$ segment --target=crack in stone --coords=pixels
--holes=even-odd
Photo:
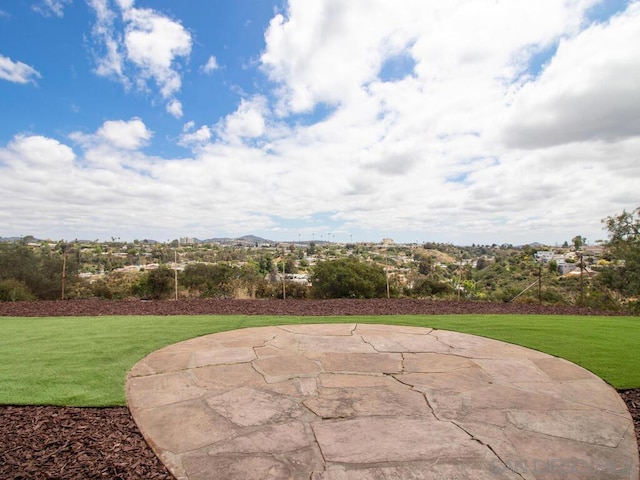
[[[524,480],[527,479],[521,473],[513,469],[495,450],[490,444],[486,443],[479,438],[478,438],[469,431],[453,420],[449,420],[448,423],[450,423],[462,431],[470,437],[470,439],[476,442],[485,447],[492,453],[495,458],[499,460],[502,465],[508,470],[512,472],[517,475]]]
[[[326,471],[327,467],[327,463],[328,463],[321,446],[317,438],[313,425],[312,426],[311,422],[305,424],[305,430],[308,429],[311,431],[312,443],[316,445],[320,454],[322,458],[323,466],[324,467],[323,471]],[[313,471],[310,476],[313,477],[314,473]],[[315,413],[313,414],[318,417]]]
[[[426,393],[422,393],[425,402],[431,413],[437,421],[444,423],[449,423],[461,430],[473,440],[484,446],[503,464],[505,468],[514,473],[524,480],[527,480],[521,474],[510,467],[491,446],[475,436],[453,420],[446,420],[441,418],[431,404]],[[404,382],[393,375],[389,375],[401,384],[405,386],[411,387],[411,390],[416,391],[414,385]]]
[[[360,338],[364,344],[369,345],[374,351],[374,352],[379,354],[382,353],[401,353],[399,352],[382,352],[377,349],[374,344],[368,341],[363,337],[365,336],[360,335]]]
[[[267,381],[266,374],[262,371],[258,369],[258,367],[254,364],[257,359],[250,362],[249,363],[252,369],[261,376],[263,380],[265,385],[269,385],[269,382]]]
[[[359,324],[355,323],[353,327],[350,332],[350,336],[354,336],[354,334],[357,329],[359,325]]]
[[[384,374],[385,376],[389,376],[399,383],[404,386],[407,386],[411,388],[411,390],[419,392],[419,391],[415,389],[415,385],[408,383],[396,377],[396,375],[400,375],[398,374],[394,374],[390,373],[392,374]]]
[[[432,337],[436,339],[436,341],[442,345],[448,349],[446,350],[448,350],[446,354],[451,354],[451,349],[452,351],[455,347],[441,340],[440,339],[436,333],[438,331],[434,329],[430,331],[427,335]]]

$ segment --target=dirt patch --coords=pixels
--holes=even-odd
[[[0,406],[0,477],[4,480],[86,480],[99,479],[122,480],[173,480],[172,476],[148,447],[126,407],[108,408],[86,408],[39,406]],[[570,307],[474,302],[452,302],[396,299],[384,300],[207,300],[154,302],[150,301],[100,301],[10,302],[0,303],[0,316],[22,316],[26,317],[51,316],[146,315],[235,314],[252,315],[388,315],[392,314],[417,315],[474,313],[479,314],[570,314],[575,315],[604,314],[593,310]],[[619,392],[630,410],[636,427],[636,436],[640,431],[640,389]]]

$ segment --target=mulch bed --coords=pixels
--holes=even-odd
[[[88,408],[41,406],[0,406],[0,479],[5,480],[84,480],[101,479],[124,480],[170,480],[174,478],[161,463],[144,440],[126,407],[104,408]],[[535,305],[468,302],[393,300],[305,300],[301,301],[227,300],[169,301],[161,302],[119,301],[0,302],[0,316],[37,316],[221,314],[274,315],[352,315],[494,313],[527,314],[603,314],[586,309]],[[634,420],[636,435],[640,435],[640,389],[620,391]]]
[[[2,406],[0,410],[0,478],[7,480],[69,479],[78,480],[98,479],[129,480],[174,480],[173,476],[169,473],[144,440],[126,407],[108,408],[88,408],[37,406]]]
[[[307,316],[356,315],[413,315],[458,314],[531,314],[558,315],[616,315],[620,312],[600,311],[572,306],[542,305],[535,303],[523,303],[452,301],[416,299],[374,299],[296,300],[292,299],[280,300],[198,299],[200,300],[154,301],[126,300],[121,301],[91,300],[20,302],[0,302],[0,316],[26,316],[30,317],[47,316],[151,315],[284,315]]]

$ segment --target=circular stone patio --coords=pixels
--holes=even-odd
[[[319,480],[410,479],[564,479],[638,479],[638,454],[632,419],[617,392],[590,372],[567,361],[529,349],[476,336],[426,328],[361,324],[323,324],[254,328],[230,331],[189,340],[155,351],[133,367],[127,381],[128,404],[133,416],[149,444],[178,480],[291,479]]]

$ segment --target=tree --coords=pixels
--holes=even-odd
[[[272,256],[269,253],[260,257],[258,261],[258,268],[259,272],[263,275],[271,274],[275,271],[275,267]]]
[[[340,259],[321,262],[315,266],[311,278],[313,295],[317,298],[380,298],[386,296],[386,276],[382,267],[378,265],[365,263],[353,258],[340,258]]]
[[[428,257],[423,257],[420,261],[418,267],[418,272],[423,275],[428,275],[433,271],[434,265],[433,257],[427,256]]]
[[[476,263],[476,270],[482,270],[486,268],[490,265],[490,263],[486,258],[482,257],[479,257]]]
[[[242,273],[240,269],[223,263],[214,265],[200,264],[193,264],[187,265],[182,276],[181,283],[187,287],[190,291],[198,293],[202,297],[228,297],[233,295],[237,283]]]
[[[295,274],[298,271],[295,259],[290,257],[286,259],[285,266],[285,273],[291,274]]]
[[[41,249],[36,250],[20,243],[0,244],[0,280],[16,280],[25,286],[26,290],[32,294],[38,299],[51,300],[60,298],[62,279],[63,260],[61,251],[52,251]],[[78,281],[78,265],[75,258],[67,258],[65,271],[67,287],[72,285]]]
[[[153,299],[165,299],[170,297],[174,290],[174,271],[166,266],[160,266],[159,268],[149,271],[143,282],[143,294]]]
[[[417,279],[410,292],[413,296],[420,297],[443,296],[453,294],[453,288],[449,283],[427,278]]]
[[[201,263],[190,264],[185,267],[183,274],[181,277],[181,282],[189,291],[198,295],[202,294],[208,290],[210,280],[209,265]]]
[[[640,207],[630,212],[624,210],[621,214],[603,219],[609,234],[609,239],[607,247],[614,262],[602,272],[601,279],[606,285],[626,296],[636,298],[640,296]],[[640,301],[635,300],[635,308],[640,308]]]
[[[0,280],[0,301],[26,301],[35,299],[34,295],[30,291],[26,284],[22,281],[14,279],[8,279],[4,280]]]

